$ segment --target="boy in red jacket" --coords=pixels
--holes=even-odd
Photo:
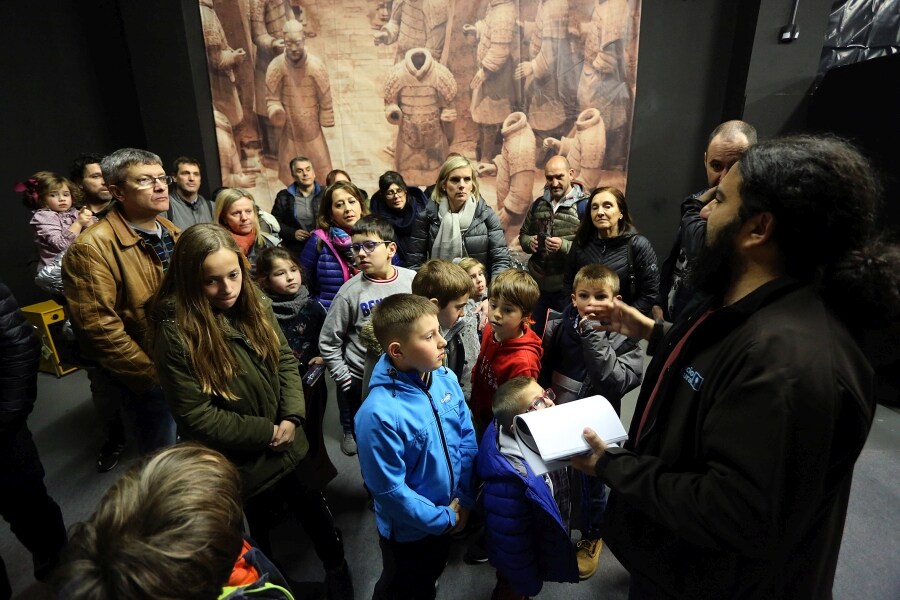
[[[499,274],[490,284],[488,298],[489,302],[488,323],[483,331],[481,349],[473,370],[471,402],[476,432],[479,439],[487,426],[493,419],[492,404],[494,393],[501,384],[520,376],[537,378],[540,372],[542,355],[541,340],[529,327],[530,317],[540,294],[537,282],[526,271],[510,269]]]

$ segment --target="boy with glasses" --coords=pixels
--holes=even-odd
[[[379,216],[367,215],[353,225],[351,251],[360,272],[343,284],[331,304],[323,326],[319,346],[320,353],[336,384],[338,403],[343,434],[341,451],[348,456],[356,455],[357,450],[353,420],[362,401],[362,381],[365,367],[366,349],[359,335],[364,324],[371,318],[372,310],[382,299],[397,293],[410,293],[415,272],[392,264],[396,249],[391,224]]]
[[[493,398],[493,420],[484,432],[476,460],[478,476],[484,483],[482,492],[488,557],[496,572],[497,581],[492,598],[498,600],[520,599],[538,594],[544,581],[577,582],[579,578],[575,549],[569,537],[568,517],[570,504],[565,471],[538,476],[528,466],[514,437],[514,417],[527,412],[552,408],[556,396],[552,389],[543,389],[532,377],[516,377],[501,385]]]

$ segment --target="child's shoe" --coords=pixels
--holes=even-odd
[[[326,579],[325,583],[328,600],[354,600],[354,591],[352,577],[346,559],[339,567],[326,572]]]
[[[348,456],[356,455],[358,450],[357,445],[355,438],[353,434],[345,431],[340,446],[342,453]]]
[[[577,542],[576,547],[577,549],[576,554],[580,580],[585,580],[594,575],[598,568],[599,558],[603,544],[602,539],[583,539]]]

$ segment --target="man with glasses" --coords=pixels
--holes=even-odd
[[[63,280],[70,317],[83,352],[99,365],[99,369],[121,396],[125,416],[132,422],[139,452],[146,453],[174,442],[175,428],[157,379],[156,370],[144,347],[147,328],[144,305],[156,291],[168,266],[179,232],[175,224],[160,216],[169,209],[169,187],[174,180],[166,174],[159,156],[143,150],[123,148],[102,159],[101,168],[110,192],[117,201],[103,220],[75,240],[69,248],[63,261]]]

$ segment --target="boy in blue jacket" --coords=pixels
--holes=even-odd
[[[476,462],[479,477],[484,481],[483,494],[487,548],[490,562],[497,570],[497,581],[492,598],[506,600],[539,594],[544,581],[579,582],[579,575],[575,548],[569,536],[569,529],[560,514],[568,514],[566,493],[549,474],[538,476],[528,466],[515,439],[513,419],[517,415],[554,406],[552,390],[544,390],[532,377],[517,377],[501,385],[493,396],[493,421],[487,427],[481,441]]]
[[[425,297],[401,293],[384,298],[374,310],[372,320],[375,335],[384,352],[376,364],[369,382],[369,394],[355,417],[359,459],[365,485],[373,496],[384,570],[375,586],[373,598],[434,598],[436,581],[446,565],[453,533],[463,529],[474,500],[471,477],[477,447],[470,413],[455,375],[443,366],[446,342],[441,336],[437,307]]]

